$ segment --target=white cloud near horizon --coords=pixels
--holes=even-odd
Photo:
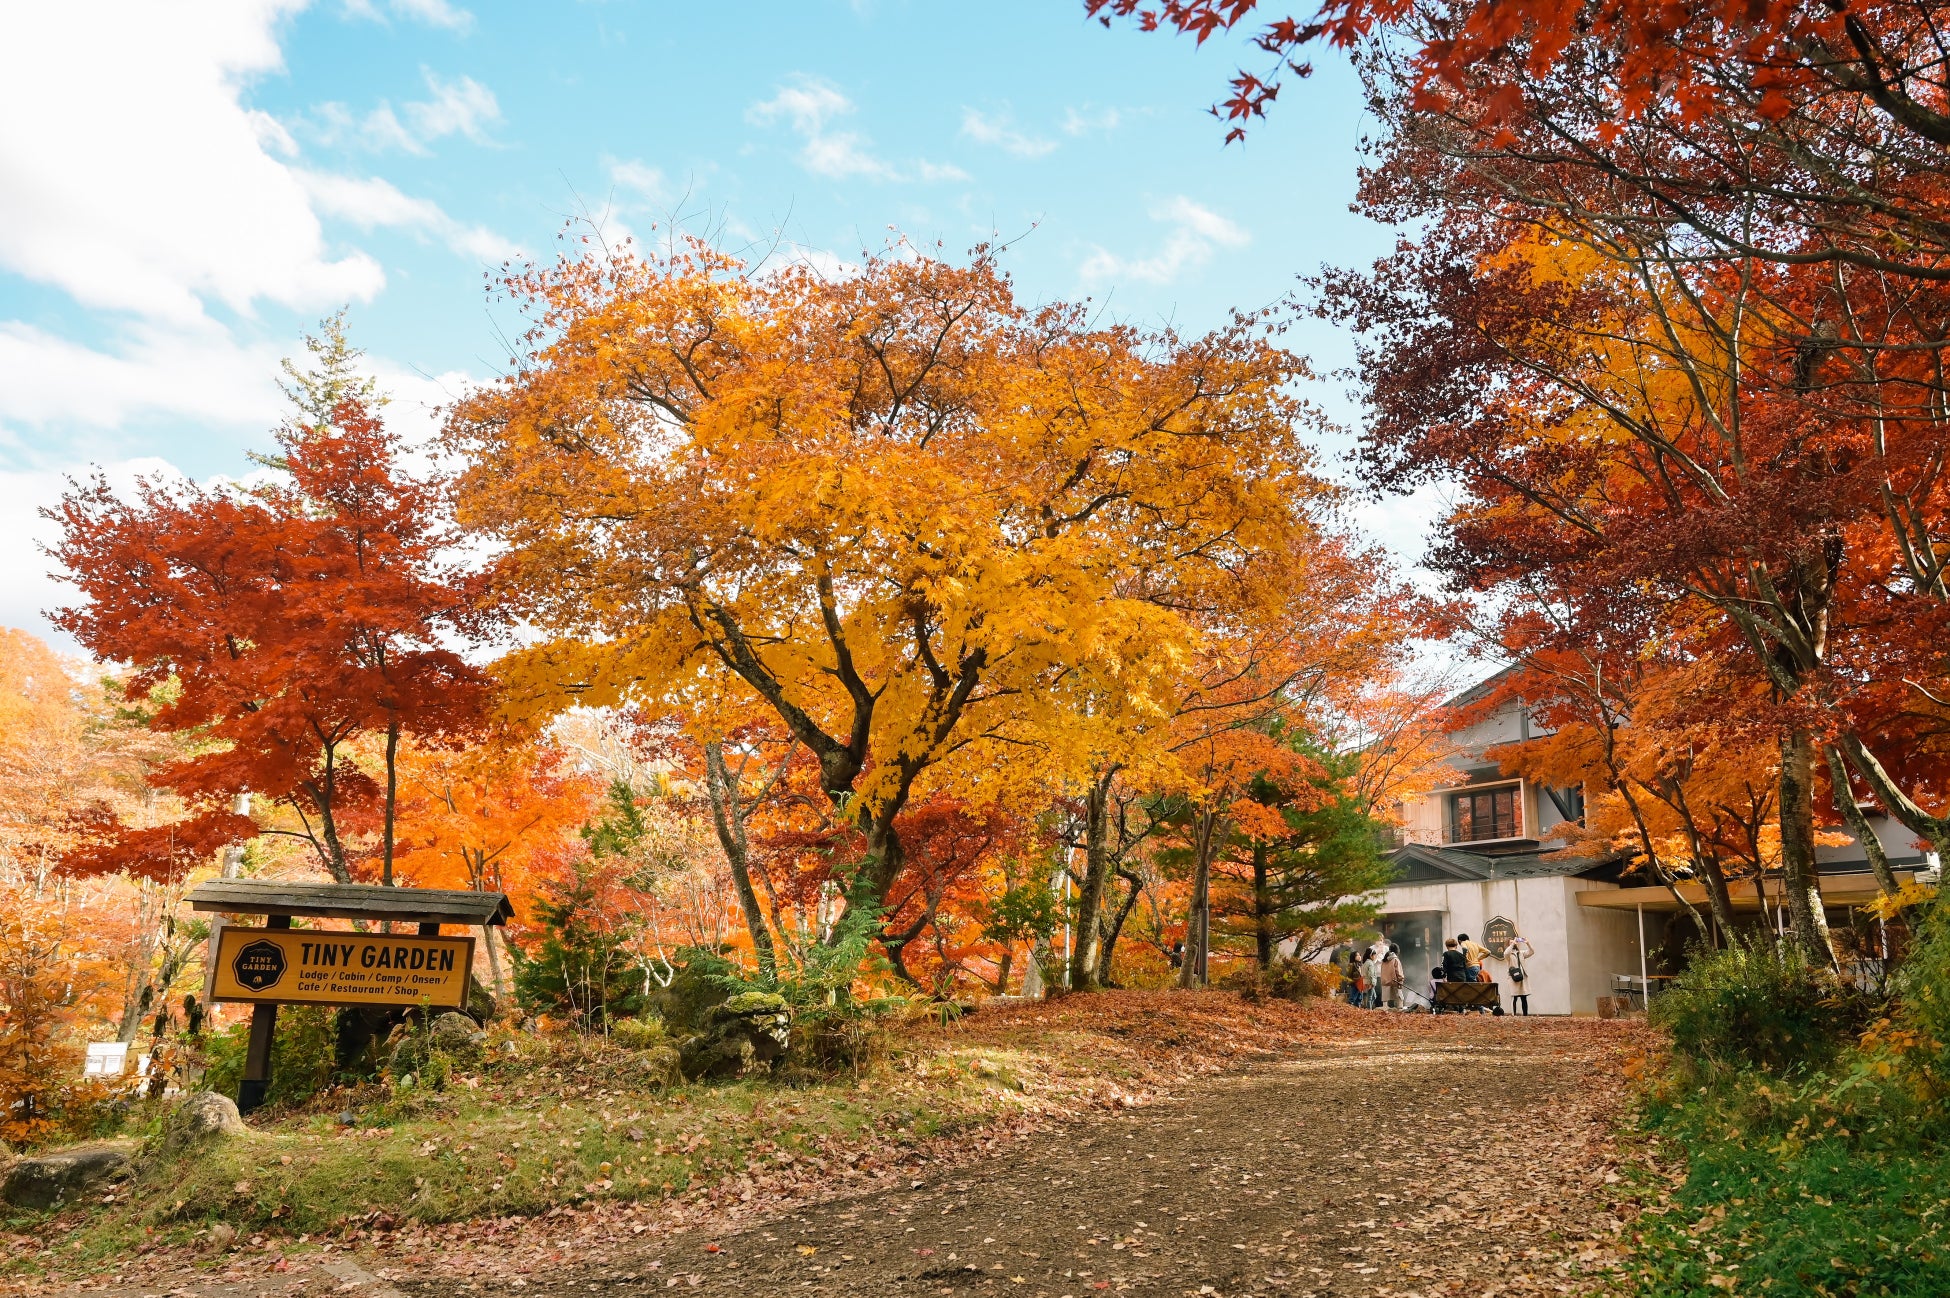
[[[83,23],[67,5],[21,6],[12,11],[8,39],[0,44],[0,119],[12,124],[0,136],[0,267],[63,291],[85,306],[186,323],[203,318],[202,298],[214,298],[243,314],[263,300],[298,308],[371,299],[385,283],[379,264],[363,252],[329,253],[320,223],[297,177],[266,149],[286,144],[239,101],[244,82],[282,67],[276,27],[299,6],[295,0],[123,0]]]
[[[977,142],[995,146],[1014,156],[1033,159],[1046,156],[1058,148],[1057,142],[1024,133],[1016,128],[1008,112],[990,115],[971,107],[964,107],[961,134]]]
[[[229,425],[269,424],[275,421],[281,400],[275,383],[281,351],[276,347],[238,344],[228,332],[208,321],[191,329],[138,323],[104,349],[85,346],[19,321],[0,321],[0,373],[9,377],[0,387],[0,425],[68,425],[109,430],[135,417],[157,414],[205,419]]]
[[[1086,281],[1135,280],[1160,284],[1172,282],[1184,273],[1209,263],[1220,248],[1242,248],[1251,242],[1251,236],[1243,227],[1181,194],[1149,209],[1152,219],[1172,227],[1158,251],[1148,257],[1124,258],[1097,246],[1079,267],[1079,275]]]
[[[782,124],[800,137],[799,165],[811,173],[833,179],[865,178],[893,183],[916,178],[929,182],[969,180],[968,173],[953,165],[919,161],[909,170],[875,155],[870,140],[859,132],[834,128],[835,120],[852,115],[857,106],[835,86],[817,78],[801,77],[780,88],[773,98],[753,104],[745,115],[748,122],[763,126]]]
[[[611,160],[607,162],[608,175],[613,185],[629,193],[639,202],[662,205],[669,200],[669,187],[667,178],[661,169],[647,165],[639,160]]]

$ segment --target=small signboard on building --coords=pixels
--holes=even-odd
[[[475,942],[471,937],[423,936],[225,926],[221,931],[214,960],[213,999],[222,1002],[354,1005],[464,1007]]]
[[[1499,914],[1485,923],[1482,940],[1493,958],[1500,960],[1505,959],[1508,949],[1517,936],[1516,928],[1513,922]]]

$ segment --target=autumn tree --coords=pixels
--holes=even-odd
[[[392,884],[400,743],[409,734],[429,744],[458,739],[477,727],[487,700],[487,679],[450,644],[473,627],[474,578],[455,566],[441,487],[404,471],[404,448],[362,395],[345,395],[343,338],[328,329],[329,338],[308,340],[328,364],[300,391],[302,416],[278,431],[274,475],[256,486],[146,479],[125,500],[101,477],[73,486],[50,515],[63,530],[52,552],[83,598],[55,619],[100,659],[130,664],[128,695],[151,706],[154,728],[201,738],[200,749],[164,766],[154,777],[201,810],[176,836],[218,840],[266,832],[299,838],[334,880],[351,881],[356,854],[346,824],[366,804],[377,807],[379,879]],[[296,820],[260,828],[223,807],[247,790],[265,796]],[[327,414],[308,398],[340,397]],[[370,736],[377,760],[356,750]]]
[[[500,892],[510,895],[517,914],[526,913],[535,891],[538,871],[556,865],[569,837],[592,818],[597,802],[595,781],[573,768],[562,752],[544,737],[491,729],[466,746],[407,747],[401,757],[395,869],[398,878],[409,885]],[[498,933],[484,931],[484,943],[497,993],[507,991]]]
[[[1950,80],[1938,50],[1941,10],[1928,0],[1842,6],[1799,0],[1755,8],[1709,3],[1565,3],[1540,0],[1430,4],[1423,0],[1325,0],[1309,15],[1248,0],[1084,0],[1084,10],[1109,26],[1114,19],[1134,20],[1142,30],[1187,33],[1199,43],[1243,29],[1264,63],[1234,75],[1229,96],[1213,111],[1230,125],[1228,140],[1242,138],[1249,123],[1267,115],[1288,75],[1308,76],[1307,50],[1319,44],[1366,51],[1392,40],[1401,47],[1405,86],[1420,107],[1444,107],[1463,99],[1477,119],[1492,127],[1529,108],[1536,83],[1560,73],[1590,76],[1594,51],[1609,56],[1596,87],[1608,96],[1616,125],[1672,108],[1691,124],[1722,114],[1844,133],[1892,129],[1911,143],[1919,160],[1950,145],[1950,116],[1943,111]],[[1940,228],[1924,237],[1942,249]],[[1814,151],[1814,156],[1839,157],[1844,151]]]
[[[1493,247],[1523,241],[1596,252],[1581,301],[1556,270],[1567,320],[1624,286],[1635,307],[1567,330],[1626,385],[1645,377],[1722,429],[1720,455],[1689,445],[1679,487],[1715,497],[1703,475],[1721,475],[1714,516],[1745,531],[1794,537],[1805,553],[1743,595],[1722,584],[1723,610],[1807,726],[1784,755],[1794,856],[1806,856],[1800,804],[1821,780],[1857,787],[1941,853],[1947,838],[1940,644],[1947,559],[1938,318],[1950,266],[1942,151],[1950,137],[1933,7],[1787,5],[1739,13],[1711,6],[1429,5],[1332,0],[1311,20],[1267,15],[1254,3],[1170,2],[1142,9],[1144,22],[1207,36],[1261,21],[1260,47],[1282,62],[1318,37],[1357,47],[1370,105],[1385,127],[1362,201],[1377,218],[1437,232],[1385,271],[1446,277],[1454,296],[1497,275]],[[1465,308],[1448,362],[1466,355],[1473,318],[1506,347],[1527,312],[1510,292]],[[1631,402],[1573,364],[1551,372],[1560,399]],[[1241,124],[1270,105],[1273,82],[1246,76],[1227,107]],[[1401,388],[1440,401],[1426,367],[1399,375]],[[1670,449],[1645,452],[1679,467],[1672,431],[1627,418]],[[1135,15],[1140,5],[1104,0],[1092,12]],[[1740,482],[1723,470],[1742,463],[1765,471]],[[1722,529],[1711,543],[1740,545]],[[1738,611],[1754,595],[1757,617]]]
[[[1370,922],[1379,910],[1375,894],[1392,879],[1393,868],[1382,859],[1381,824],[1365,811],[1357,784],[1362,762],[1360,754],[1329,750],[1305,730],[1276,725],[1271,737],[1294,753],[1296,760],[1252,779],[1231,818],[1230,835],[1215,857],[1214,945],[1248,945],[1260,969],[1269,969],[1281,947],[1291,942],[1299,959],[1315,956],[1343,932]]]
[[[1276,345],[1271,320],[1244,317],[1204,338],[1092,325],[1080,306],[1023,307],[986,249],[961,266],[902,248],[832,279],[800,266],[753,270],[698,244],[646,261],[628,253],[572,259],[514,274],[505,287],[535,318],[514,372],[453,410],[447,444],[469,462],[459,487],[463,523],[499,546],[502,607],[546,637],[503,663],[511,698],[533,710],[633,701],[655,715],[702,695],[769,711],[817,766],[822,797],[863,836],[863,858],[844,885],[848,911],[883,911],[907,863],[898,826],[904,809],[954,768],[956,793],[982,800],[1037,761],[1069,761],[1058,685],[1113,646],[1135,645],[1160,664],[1194,633],[1167,597],[1193,571],[1221,575],[1254,556],[1295,552],[1313,490],[1291,383],[1302,363]]]

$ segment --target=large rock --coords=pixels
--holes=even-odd
[[[683,1074],[690,1079],[736,1076],[770,1065],[785,1054],[790,1044],[790,1009],[782,997],[771,993],[753,992],[736,995],[706,1011],[700,1032],[684,1041],[680,1055]]]
[[[430,1043],[435,1047],[453,1054],[464,1054],[478,1050],[485,1039],[485,1035],[470,1016],[455,1012],[445,1012],[432,1019],[427,1032]]]
[[[129,1154],[125,1149],[107,1145],[71,1149],[39,1157],[19,1159],[12,1164],[0,1186],[0,1199],[17,1208],[40,1210],[53,1208],[72,1201],[91,1186],[127,1177],[132,1169]]]
[[[171,1110],[164,1122],[162,1137],[163,1150],[170,1152],[247,1134],[248,1130],[234,1101],[215,1092],[197,1092],[188,1096]]]
[[[472,1018],[456,1012],[448,1011],[435,1016],[423,1031],[409,1025],[399,1033],[389,1060],[388,1074],[396,1080],[410,1074],[416,1075],[424,1071],[430,1058],[437,1053],[451,1060],[467,1060],[479,1055],[485,1037]]]

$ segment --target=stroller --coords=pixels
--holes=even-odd
[[[1438,988],[1444,982],[1442,969],[1438,966],[1430,970],[1431,975],[1427,993],[1417,991],[1405,982],[1402,987],[1403,1005],[1404,1012],[1415,1013],[1435,1013],[1435,1000]]]

